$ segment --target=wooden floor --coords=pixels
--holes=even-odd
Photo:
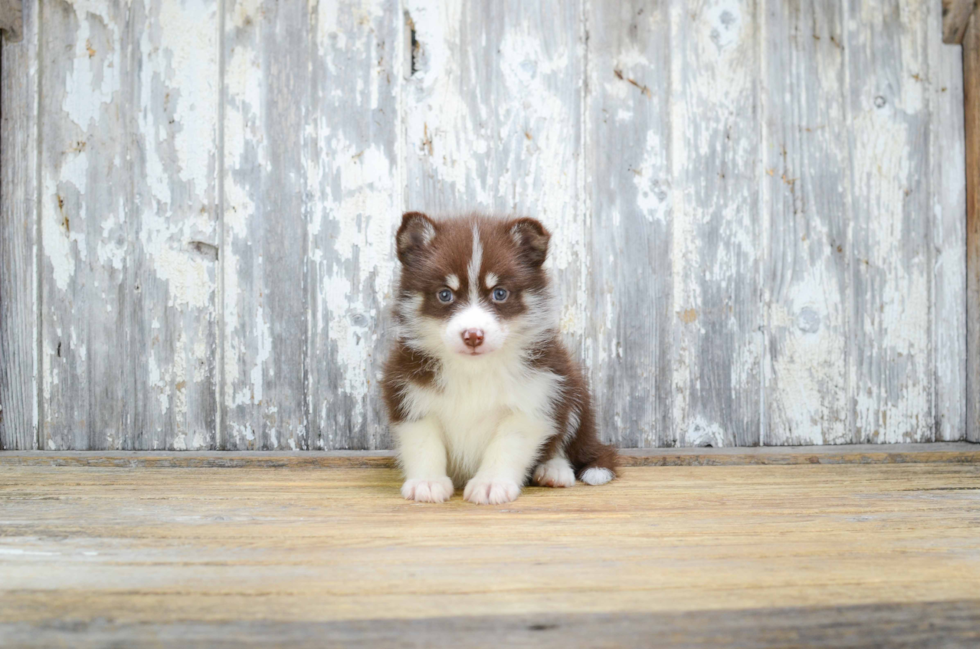
[[[496,508],[470,505],[457,496],[444,506],[409,503],[398,497],[399,477],[391,468],[302,465],[215,467],[91,466],[0,454],[0,646],[178,646],[182,647],[301,646],[507,646],[980,647],[980,465],[974,462],[879,464],[629,467],[612,485],[555,490],[531,488],[515,503]]]

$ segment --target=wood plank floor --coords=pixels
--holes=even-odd
[[[398,498],[399,475],[393,469],[301,466],[217,468],[51,466],[0,455],[0,647],[21,646],[505,646],[980,647],[980,464],[962,463],[631,467],[611,485],[563,490],[530,489],[515,503],[497,508],[473,506],[457,497],[445,505],[414,504]]]

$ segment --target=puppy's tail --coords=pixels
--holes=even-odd
[[[603,444],[596,439],[592,439],[590,444],[581,449],[579,457],[580,463],[577,463],[577,478],[585,484],[594,485],[600,485],[610,482],[618,475],[618,455],[616,449],[610,445]]]

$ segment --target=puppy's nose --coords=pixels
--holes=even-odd
[[[480,329],[467,329],[461,333],[464,343],[468,346],[474,348],[479,347],[482,343],[484,339],[484,332]]]

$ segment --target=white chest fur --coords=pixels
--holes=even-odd
[[[408,409],[415,418],[434,417],[440,425],[447,453],[449,475],[458,483],[463,483],[475,474],[483,459],[486,450],[503,420],[512,414],[519,414],[536,423],[521,433],[533,438],[528,440],[531,444],[543,444],[554,431],[552,405],[558,392],[562,389],[562,378],[550,372],[531,370],[521,363],[490,357],[483,359],[460,358],[444,363],[434,386],[430,388],[411,386],[406,391]]]

